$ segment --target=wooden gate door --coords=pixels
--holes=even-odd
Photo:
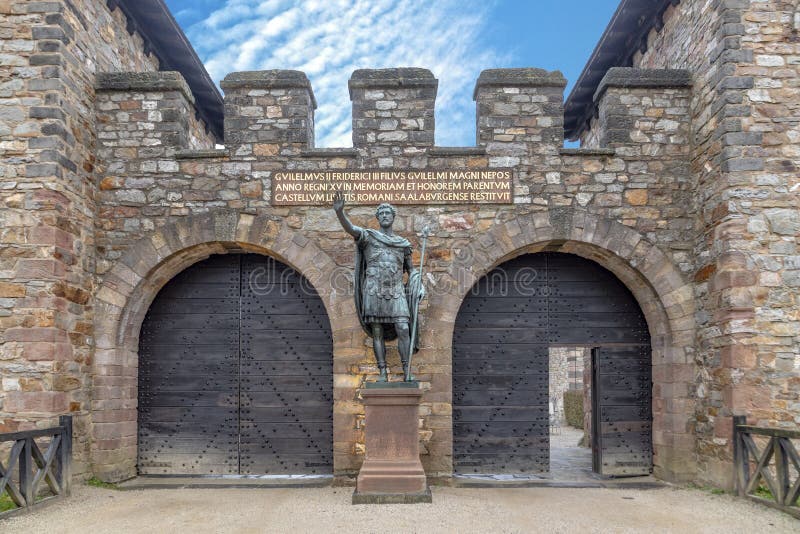
[[[240,334],[241,372],[240,405],[241,474],[309,474],[332,473],[332,339],[327,315],[322,301],[306,279],[290,268],[269,258],[253,255],[242,257],[242,317]]]
[[[592,358],[593,471],[610,476],[633,476],[646,475],[652,472],[652,424],[651,401],[652,390],[650,345],[603,347],[593,349]]]
[[[453,388],[454,468],[457,473],[516,473],[545,472],[549,470],[549,359],[547,326],[546,267],[544,255],[531,255],[508,262],[479,281],[464,300],[456,321],[453,343]]]
[[[139,397],[138,466],[140,474],[295,474],[332,472],[332,342],[329,324],[321,300],[305,279],[287,266],[263,255],[217,255],[191,266],[171,280],[157,295],[141,327],[139,354]]]
[[[642,359],[650,363],[648,329],[638,304],[628,289],[611,273],[596,263],[571,254],[546,252],[520,256],[503,264],[479,280],[464,299],[455,324],[453,342],[453,414],[454,468],[457,473],[518,473],[549,471],[549,346],[608,346],[637,343],[642,346]],[[626,352],[608,352],[609,359],[630,360]],[[650,399],[642,397],[640,409],[650,412]],[[610,373],[627,367],[606,362]],[[615,383],[603,377],[600,386],[611,386]],[[641,383],[626,375],[625,381]]]

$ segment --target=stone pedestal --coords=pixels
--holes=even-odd
[[[365,408],[365,459],[357,479],[357,487],[352,499],[353,504],[375,504],[431,502],[431,494],[426,481],[426,476],[419,458],[419,404],[422,392],[417,383],[369,384],[361,391]]]

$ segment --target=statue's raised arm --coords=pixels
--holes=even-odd
[[[333,208],[343,229],[355,239],[359,239],[361,235],[361,230],[352,224],[344,212],[345,199],[341,191],[336,191],[333,198]]]

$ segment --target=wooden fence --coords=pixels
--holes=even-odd
[[[35,505],[68,495],[70,491],[72,452],[72,416],[60,416],[59,426],[46,429],[0,434],[0,445],[11,442],[10,452],[6,462],[0,461],[0,497],[5,491],[17,507],[0,515],[4,515],[22,510],[28,510]],[[44,453],[36,442],[35,438],[50,438]],[[44,480],[52,494],[48,497],[41,498],[41,484]]]
[[[749,426],[744,416],[734,416],[733,423],[735,484],[739,495],[781,510],[800,518],[800,508],[797,503],[800,496],[800,456],[791,440],[800,438],[800,430],[795,430]],[[761,449],[755,438],[760,438]]]

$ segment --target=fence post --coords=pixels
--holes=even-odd
[[[788,497],[790,487],[788,465],[788,458],[784,451],[782,443],[784,438],[777,436],[771,438],[773,448],[773,452],[775,464],[776,480],[777,492],[779,493],[774,497],[779,504],[791,505],[792,503],[786,502]]]
[[[34,499],[32,491],[32,474],[31,470],[33,461],[32,456],[32,452],[33,438],[23,438],[24,444],[18,461],[19,469],[19,478],[20,492],[24,500],[26,509],[34,504]]]
[[[733,471],[734,483],[736,490],[740,497],[744,497],[748,482],[750,481],[750,462],[739,425],[747,424],[747,416],[741,415],[733,415]]]
[[[747,450],[744,445],[742,436],[738,426],[746,424],[746,416],[738,416],[734,415],[732,419],[733,430],[732,434],[733,444],[734,480],[735,488],[739,496],[745,496],[745,492],[749,479],[749,462]]]
[[[66,496],[70,495],[71,487],[71,471],[72,453],[73,431],[73,419],[71,415],[63,415],[59,417],[59,425],[64,429],[62,434],[60,450],[61,484],[62,493]]]

